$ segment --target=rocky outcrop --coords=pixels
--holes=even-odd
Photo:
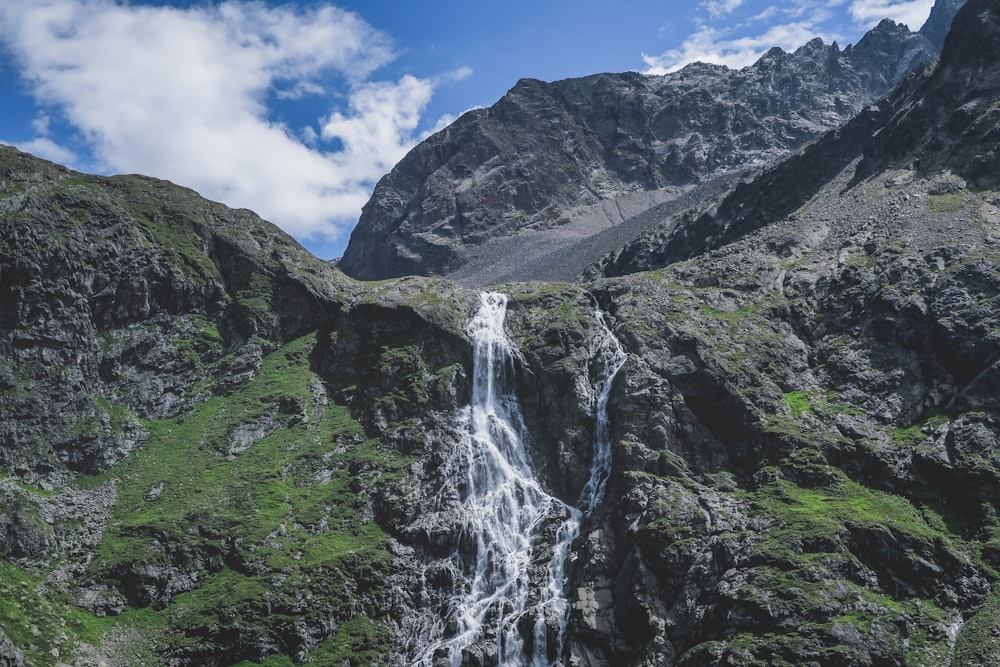
[[[985,454],[995,438],[987,387],[997,353],[985,332],[993,318],[981,306],[997,277],[979,255],[995,243],[995,233],[957,224],[982,204],[973,201],[961,212],[915,216],[924,182],[910,180],[904,185],[867,184],[868,197],[914,203],[895,211],[886,228],[851,220],[865,199],[852,199],[838,212],[830,206],[840,193],[825,191],[809,215],[752,233],[736,244],[659,272],[599,283],[595,291],[612,310],[618,332],[634,355],[611,406],[619,447],[612,488],[621,503],[593,526],[581,548],[573,622],[582,664],[802,664],[935,664],[948,659],[963,621],[974,619],[990,588],[978,545],[969,549],[935,536],[932,505],[940,499],[988,533],[984,503],[995,481],[951,477],[971,453],[949,454],[947,442]]]
[[[857,172],[860,179],[894,166],[912,163],[918,171],[931,174],[951,169],[977,187],[995,187],[1000,176],[1000,158],[998,154],[997,115],[994,106],[998,100],[996,63],[1000,60],[1000,14],[992,7],[983,6],[977,11],[960,12],[953,32],[946,38],[940,64],[932,76],[903,101],[897,103],[897,110],[865,147],[863,160]]]
[[[469,284],[535,276],[570,246],[618,241],[595,236],[681,194],[685,189],[774,160],[845,120],[887,92],[907,73],[936,56],[937,51],[925,36],[886,20],[847,49],[814,40],[790,54],[774,48],[753,65],[739,71],[697,62],[671,75],[603,74],[551,83],[523,79],[491,108],[471,112],[415,148],[377,186],[338,266],[352,277],[375,279],[411,274],[456,275]],[[499,240],[534,230],[530,243],[509,247]],[[547,279],[574,278],[579,267],[560,266],[565,275],[544,274]],[[528,253],[535,259],[526,266],[513,265],[510,258]],[[935,11],[935,26],[955,8],[944,4]],[[461,267],[475,260],[474,272]]]
[[[200,391],[223,390],[253,368],[264,350],[317,327],[333,294],[345,284],[292,240],[247,211],[235,211],[204,200],[191,191],[143,176],[103,178],[75,173],[0,146],[0,386],[5,387],[0,406],[7,418],[0,427],[0,464],[21,479],[45,485],[63,483],[76,474],[101,472],[120,460],[147,437],[141,424],[112,406],[126,408],[134,417],[156,419],[180,413]]]
[[[841,171],[851,165],[852,177],[845,187],[852,187],[890,169],[902,169],[935,180],[928,191],[931,196],[951,195],[964,189],[966,181],[981,188],[994,187],[1000,174],[994,105],[997,101],[995,71],[1000,49],[996,41],[996,13],[987,8],[980,12],[961,12],[936,67],[909,77],[894,92],[835,131],[830,132],[781,163],[736,188],[710,211],[692,209],[663,220],[658,226],[605,257],[586,274],[611,276],[658,268],[729,243],[758,228],[785,218],[804,206]]]
[[[99,617],[121,613],[127,607],[163,607],[226,566],[249,572],[244,551],[231,545],[234,537],[206,522],[177,516],[161,525],[129,525],[123,505],[160,507],[182,493],[199,494],[206,486],[189,478],[197,468],[194,455],[148,469],[135,463],[199,444],[171,431],[211,403],[245,393],[271,351],[335,318],[340,304],[352,289],[350,281],[304,251],[295,241],[248,211],[234,211],[167,182],[136,175],[106,178],[76,173],[6,147],[0,147],[0,466],[9,479],[0,480],[0,555],[35,578],[4,576],[5,624],[30,664],[45,664],[73,646],[77,636],[62,629],[77,607]],[[211,457],[232,458],[273,433],[309,421],[303,397],[278,395],[274,401],[215,420],[228,427],[212,445]]]
[[[25,663],[23,652],[19,649],[0,631],[0,660],[5,665],[12,667],[23,667]]]

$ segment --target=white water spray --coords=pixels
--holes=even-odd
[[[596,361],[598,365],[598,379],[597,383],[600,387],[595,408],[595,430],[594,453],[590,476],[581,494],[578,505],[585,514],[594,510],[602,502],[611,466],[611,437],[607,406],[615,377],[627,359],[627,354],[605,321],[603,312],[595,306],[595,317],[603,334],[598,342]]]
[[[447,642],[450,665],[461,665],[464,650],[485,635],[494,637],[498,665],[528,665],[519,623],[529,610],[532,552],[535,535],[559,502],[544,492],[535,478],[525,445],[523,420],[512,386],[513,361],[510,344],[504,329],[507,296],[499,293],[482,293],[480,307],[467,329],[473,344],[473,384],[465,455],[468,474],[465,486],[459,549],[470,585],[455,606],[457,633]]]
[[[561,659],[566,628],[568,621],[569,603],[564,593],[565,565],[570,556],[572,545],[579,535],[582,519],[591,513],[602,502],[611,468],[612,446],[607,406],[615,376],[627,360],[627,355],[620,343],[608,326],[600,309],[595,307],[595,318],[602,332],[594,358],[597,375],[595,385],[599,387],[595,408],[594,452],[588,480],[582,491],[576,508],[571,508],[571,514],[559,530],[553,556],[549,566],[549,581],[543,596],[543,606],[549,606],[558,621],[556,655],[553,665]],[[546,614],[539,614],[536,621],[535,631],[536,647],[546,630],[543,624]],[[539,661],[541,657],[536,653],[535,664],[546,665],[550,663]]]
[[[468,472],[463,484],[458,484],[460,499],[457,553],[453,562],[462,577],[450,603],[452,635],[425,648],[417,664],[430,665],[445,653],[450,666],[460,667],[469,649],[490,653],[500,667],[548,667],[560,660],[569,606],[563,591],[566,564],[583,517],[600,503],[610,468],[611,448],[606,408],[612,380],[626,357],[598,311],[596,315],[603,332],[597,353],[599,389],[596,402],[595,448],[590,477],[580,499],[579,510],[544,492],[535,476],[525,444],[526,432],[513,388],[513,351],[504,329],[507,295],[491,292],[481,293],[479,309],[466,329],[473,343],[473,383],[471,404],[461,419],[465,426],[460,469]],[[539,536],[546,527],[555,532],[553,552],[547,563],[538,560]],[[524,636],[530,631],[531,646],[525,646]],[[540,584],[532,591],[532,579]]]

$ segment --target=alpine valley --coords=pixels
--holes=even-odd
[[[790,54],[774,49],[743,71],[695,63],[670,75],[606,74],[552,83],[523,80],[491,108],[469,112],[413,149],[377,186],[340,261],[321,262],[272,224],[155,177],[86,175],[0,145],[0,666],[281,666],[304,665],[643,667],[904,665],[933,667],[1000,664],[1000,0],[939,0],[920,32],[885,20],[851,47],[812,41]]]

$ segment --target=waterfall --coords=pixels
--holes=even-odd
[[[595,360],[597,364],[597,383],[600,387],[595,406],[595,425],[594,452],[589,479],[581,494],[578,505],[585,514],[593,511],[602,501],[611,466],[611,442],[610,425],[607,412],[607,405],[615,377],[626,361],[627,355],[620,343],[608,326],[599,307],[595,307],[594,316],[603,334],[599,339]]]
[[[526,446],[527,433],[513,387],[513,350],[504,327],[508,296],[491,291],[480,294],[479,308],[466,328],[473,345],[473,381],[471,403],[458,419],[463,434],[459,466],[465,477],[454,482],[461,502],[452,515],[456,520],[457,548],[450,565],[457,574],[455,590],[446,604],[451,635],[425,647],[416,663],[430,666],[446,655],[449,666],[460,667],[468,650],[484,653],[482,657],[503,667],[547,667],[559,661],[569,608],[563,589],[566,563],[583,517],[601,501],[611,461],[606,405],[612,381],[625,356],[598,311],[596,316],[604,334],[598,344],[599,390],[596,399],[595,450],[590,476],[577,509],[544,492],[535,475]],[[539,538],[546,531],[555,537],[551,557],[538,553],[546,547]]]
[[[549,565],[549,579],[544,603],[553,608],[558,622],[556,661],[561,658],[565,633],[568,620],[569,604],[563,590],[566,562],[570,556],[572,545],[580,533],[581,521],[602,503],[611,467],[612,445],[607,405],[615,377],[626,361],[627,355],[620,343],[608,326],[599,307],[595,306],[594,315],[602,334],[597,342],[597,349],[592,361],[596,366],[596,386],[599,387],[595,404],[594,448],[589,477],[582,491],[576,506],[559,531],[552,559]],[[536,644],[546,629],[542,626],[544,615],[538,614],[535,629]],[[535,662],[546,666],[547,662]]]
[[[451,666],[461,665],[464,650],[485,636],[494,637],[497,663],[512,666],[530,665],[519,624],[530,610],[533,541],[551,513],[563,510],[561,502],[544,492],[534,475],[525,444],[525,430],[518,402],[513,392],[513,355],[504,327],[507,295],[487,291],[481,295],[479,309],[466,329],[473,343],[473,388],[468,414],[468,433],[463,454],[467,475],[464,486],[458,549],[467,588],[454,602],[454,636],[445,642]]]

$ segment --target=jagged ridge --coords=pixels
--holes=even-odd
[[[996,68],[1000,52],[991,12],[978,16],[966,11],[947,39],[938,66],[912,75],[888,96],[858,116],[747,183],[739,185],[710,212],[691,210],[673,217],[601,260],[587,275],[620,275],[657,268],[694,256],[733,241],[762,226],[780,221],[810,201],[838,173],[856,162],[849,188],[890,169],[907,169],[930,178],[947,170],[982,188],[995,186],[1000,169],[998,119],[994,108],[998,100]]]
[[[673,199],[686,188],[774,160],[854,115],[866,104],[888,92],[905,74],[938,53],[925,36],[885,20],[855,45],[843,49],[814,40],[790,54],[774,48],[752,66],[739,71],[697,63],[671,75],[603,74],[551,83],[523,79],[493,107],[470,112],[411,151],[377,186],[338,266],[352,277],[375,279],[411,274],[450,274],[475,259],[474,276],[464,276],[465,282],[484,283],[505,275],[503,256],[536,251],[529,246],[475,254],[475,249],[493,239],[506,239],[525,229],[545,229],[564,245],[590,236],[662,202]],[[534,244],[545,242],[544,234],[531,238]]]

